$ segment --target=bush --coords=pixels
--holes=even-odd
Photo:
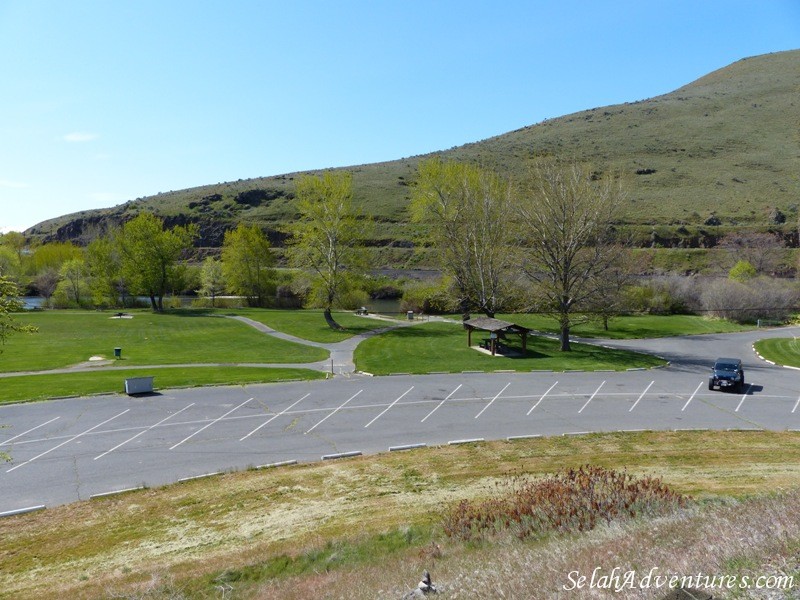
[[[703,308],[700,298],[702,286],[698,278],[675,275],[662,277],[654,277],[639,285],[631,286],[625,290],[623,308],[635,312],[645,312],[653,314],[691,314]]]
[[[746,283],[727,279],[719,279],[708,284],[703,291],[702,298],[703,307],[710,315],[740,322],[753,322],[759,319],[787,320],[795,309],[800,298],[796,284],[765,277],[753,278]]]
[[[451,312],[454,308],[448,289],[447,284],[442,282],[422,281],[414,281],[407,284],[404,289],[401,304],[401,312],[411,311],[428,314],[441,314]]]
[[[444,517],[444,530],[447,535],[465,540],[479,539],[491,534],[503,531],[511,531],[521,539],[540,537],[552,532],[566,533],[591,530],[599,524],[616,520],[664,514],[687,505],[689,498],[671,491],[660,479],[648,477],[637,478],[627,473],[596,466],[587,465],[576,469],[565,470],[539,481],[512,480],[510,492],[492,499],[481,501],[462,501]]]

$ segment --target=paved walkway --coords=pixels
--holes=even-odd
[[[394,329],[413,325],[417,321],[400,321],[378,316],[367,315],[362,318],[372,318],[388,322],[387,326],[353,336],[343,341],[332,343],[325,343],[310,341],[277,331],[262,323],[242,316],[231,316],[227,317],[247,324],[261,332],[284,340],[325,349],[330,352],[330,358],[324,361],[293,366],[329,372],[336,375],[344,375],[348,376],[356,373],[353,355],[356,347],[364,340]]]

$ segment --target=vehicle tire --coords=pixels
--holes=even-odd
[[[713,391],[714,390],[714,386],[713,381],[710,380],[709,383],[708,388]]]

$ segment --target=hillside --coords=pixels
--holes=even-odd
[[[675,236],[690,238],[679,245],[709,245],[719,230],[704,225],[713,214],[724,227],[768,227],[780,222],[779,210],[790,225],[796,224],[800,190],[800,94],[800,49],[745,59],[710,74],[675,91],[651,99],[582,111],[438,153],[445,158],[480,162],[513,175],[522,175],[530,158],[551,153],[589,163],[599,172],[618,171],[628,177],[629,197],[624,223],[640,234],[640,242],[656,238],[655,228],[676,246]],[[220,246],[224,231],[244,219],[261,224],[280,245],[282,223],[294,216],[294,180],[297,174],[284,174],[186,189],[133,200],[113,208],[76,213],[45,221],[26,231],[26,235],[45,240],[72,240],[83,244],[110,225],[119,223],[146,209],[165,217],[169,224],[196,222],[202,231],[202,246]],[[374,246],[409,246],[413,237],[406,212],[417,164],[425,155],[347,168],[353,175],[355,197],[380,224]]]

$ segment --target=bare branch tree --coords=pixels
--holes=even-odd
[[[624,195],[620,180],[614,177],[596,178],[586,167],[549,160],[534,165],[523,184],[518,204],[518,215],[527,237],[526,254],[523,269],[527,276],[536,283],[542,310],[559,320],[561,351],[570,351],[570,329],[585,318],[578,313],[587,309],[604,295],[606,277],[618,262],[623,249],[613,241],[613,222],[617,217]]]

